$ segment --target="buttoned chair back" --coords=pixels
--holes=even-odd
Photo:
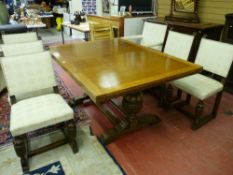
[[[164,53],[177,57],[184,60],[188,60],[191,49],[193,44],[194,37],[195,36],[191,35],[180,33],[173,31],[169,31],[165,46],[164,51]]]
[[[164,40],[167,28],[167,25],[154,23],[146,22],[145,21],[142,34],[142,38],[141,45],[143,45],[149,47],[159,48],[159,50],[161,50]]]
[[[89,26],[90,24],[90,29],[91,41],[101,40],[106,39],[112,39],[113,37],[113,33],[111,25],[108,23],[90,23]]]
[[[41,40],[36,40],[38,41],[27,42],[12,44],[3,44],[2,47],[3,55],[6,57],[8,57],[20,55],[31,54],[41,52],[45,51],[44,50],[43,44]]]
[[[8,90],[9,96],[15,95],[13,96],[17,97],[15,98],[24,96],[27,97],[27,94],[34,93],[38,92],[45,89],[51,88],[57,84],[56,81],[55,76],[51,62],[50,55],[51,54],[47,51],[45,52],[38,53],[31,55],[23,55],[15,57],[7,57],[3,59],[5,63],[2,63],[3,67],[2,67]]]
[[[195,61],[195,63],[203,66],[203,69],[208,72],[204,74],[197,74],[189,76],[176,80],[172,81],[171,84],[181,90],[187,93],[186,104],[190,102],[192,96],[198,99],[195,110],[194,117],[193,115],[194,121],[191,129],[197,129],[209,121],[217,116],[217,113],[223,92],[226,77],[227,77],[232,64],[233,58],[233,45],[216,41],[203,38],[201,41]],[[211,112],[207,115],[203,116],[204,100],[216,95],[214,104]],[[187,113],[187,111],[185,112],[184,109],[179,107],[180,111]]]
[[[6,34],[2,35],[3,44],[11,44],[18,43],[29,42],[38,40],[38,36],[37,36],[36,32],[27,32],[29,33],[25,33],[11,34]]]

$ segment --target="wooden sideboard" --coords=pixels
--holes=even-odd
[[[190,54],[190,61],[194,61],[201,39],[203,36],[210,39],[217,40],[217,41],[220,40],[222,30],[224,26],[223,24],[205,23],[190,23],[174,21],[168,21],[163,18],[157,17],[159,18],[150,18],[145,21],[157,23],[166,24],[168,25],[168,31],[171,29],[178,32],[190,34],[196,33],[195,39],[194,40],[194,44]]]

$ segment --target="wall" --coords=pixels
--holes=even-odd
[[[225,17],[223,16],[228,13],[233,13],[233,0],[199,0],[199,15],[201,22],[207,22],[218,23],[222,23],[222,25],[225,21]],[[164,17],[163,16],[169,15],[170,11],[170,6],[171,0],[158,0],[158,8],[157,6],[158,12],[158,16]]]

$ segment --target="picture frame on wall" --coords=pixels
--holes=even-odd
[[[110,11],[110,5],[109,0],[102,0],[102,9],[103,13],[109,13]]]

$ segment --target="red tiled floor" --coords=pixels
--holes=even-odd
[[[122,137],[107,146],[112,154],[120,164],[127,174],[132,175],[217,175],[221,174],[226,175],[233,175],[233,115],[227,115],[223,112],[231,110],[233,112],[233,96],[225,92],[224,94],[217,118],[213,120],[197,131],[193,131],[190,129],[191,121],[176,110],[173,110],[166,112],[157,106],[156,100],[149,94],[145,94],[143,112],[152,113],[159,115],[162,121],[158,124],[150,127],[145,128]],[[111,126],[103,115],[94,104],[82,106],[83,107],[92,120],[92,126],[94,133],[98,135]],[[75,82],[55,63],[55,67],[57,72],[62,75],[67,85],[74,95],[81,94],[82,92]],[[211,99],[207,102],[207,106],[212,103],[213,99]]]

